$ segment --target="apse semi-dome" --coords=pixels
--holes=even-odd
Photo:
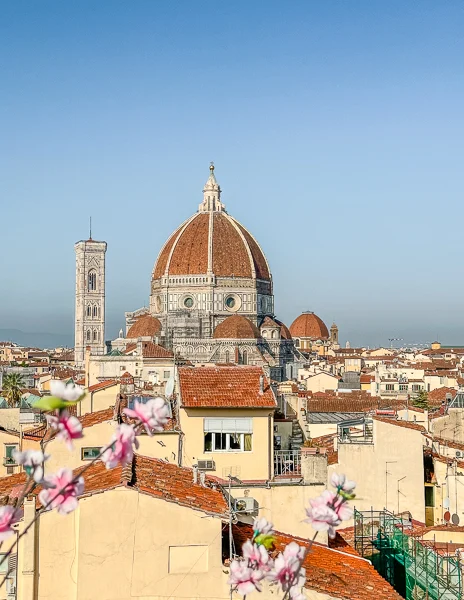
[[[127,333],[126,338],[131,338],[133,339],[141,337],[153,337],[159,334],[162,328],[161,323],[157,318],[149,314],[145,314],[140,316],[139,316],[133,324],[129,329]]]
[[[181,225],[169,238],[161,250],[154,267],[152,275],[153,280],[166,276],[211,275],[218,277],[248,278],[270,282],[271,278],[270,270],[264,254],[256,240],[246,228],[226,212],[224,206],[220,201],[220,189],[214,176],[214,169],[212,169],[204,191],[204,200],[199,207],[199,211]]]
[[[308,311],[303,313],[293,321],[289,328],[292,338],[308,338],[321,340],[325,340],[329,339],[329,332],[324,322],[314,312]]]
[[[258,329],[250,320],[243,316],[237,315],[232,315],[217,325],[214,331],[213,338],[218,339],[257,339],[261,337]]]

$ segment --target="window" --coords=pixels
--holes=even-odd
[[[236,301],[234,297],[230,296],[226,299],[225,303],[227,307],[227,308],[232,309],[235,307]]]
[[[244,350],[242,354],[242,363],[243,365],[247,365],[248,363],[248,354],[246,350]]]
[[[93,309],[93,317],[97,317],[98,315],[98,310],[97,306],[94,306]]]
[[[91,339],[91,331],[89,330],[87,330],[86,337],[87,341],[90,341]]]
[[[408,391],[408,384],[400,384],[399,386],[399,390],[402,391]]]
[[[98,339],[98,333],[95,329],[93,332],[93,341],[97,341]]]
[[[188,297],[184,299],[184,306],[187,308],[192,308],[194,303],[194,301],[192,297]]]
[[[18,449],[18,445],[16,444],[5,444],[5,454],[4,463],[6,466],[10,465],[17,465],[16,461],[13,456],[13,452]]]
[[[225,361],[226,363],[230,363],[230,353],[231,352],[227,351],[225,353]]]
[[[417,392],[417,391],[421,391],[422,387],[422,386],[417,384],[413,384],[412,387],[412,391]]]
[[[90,270],[88,276],[88,291],[96,291],[97,287],[96,286],[96,273],[94,270]]]
[[[386,391],[394,391],[394,384],[386,384]]]
[[[164,371],[163,376],[164,379],[169,379],[170,377],[170,371]]]
[[[434,507],[434,487],[432,486],[426,486],[425,489],[425,506],[428,507]]]
[[[90,304],[87,308],[87,316],[90,317],[91,315],[91,308]]]
[[[6,553],[1,553],[0,556],[0,575],[5,576],[8,570],[8,557]]]
[[[248,418],[230,419],[210,419],[208,418],[204,420],[204,452],[248,452],[252,450],[252,419]]]
[[[101,448],[99,447],[83,447],[81,450],[81,460],[92,460],[98,457],[100,453]]]

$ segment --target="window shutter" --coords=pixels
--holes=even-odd
[[[211,432],[222,433],[252,433],[252,418],[236,418],[238,419],[228,418],[222,419],[204,418],[204,432],[207,433]]]

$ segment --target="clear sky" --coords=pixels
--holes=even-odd
[[[429,341],[437,336],[445,343],[464,343],[462,243],[463,206],[464,8],[463,0],[363,0],[241,1],[232,2],[113,0],[62,2],[14,0],[0,3],[0,176],[1,266],[0,328],[73,334],[75,241],[88,236],[88,217],[92,214],[94,238],[107,240],[107,338],[114,336],[122,325],[124,312],[147,304],[152,266],[162,244],[177,225],[196,210],[212,159],[228,211],[252,231],[267,255],[274,277],[277,315],[288,324],[303,310],[315,310],[329,325],[336,320],[343,340],[356,344],[386,344],[391,336],[411,341]]]

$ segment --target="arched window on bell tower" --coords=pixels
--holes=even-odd
[[[248,354],[246,350],[243,350],[242,355],[242,363],[243,365],[247,365],[248,363]]]
[[[94,270],[90,270],[88,276],[88,291],[96,291],[97,287],[97,278],[96,271]]]
[[[93,310],[93,317],[96,318],[98,317],[98,309],[96,305],[94,305]]]

